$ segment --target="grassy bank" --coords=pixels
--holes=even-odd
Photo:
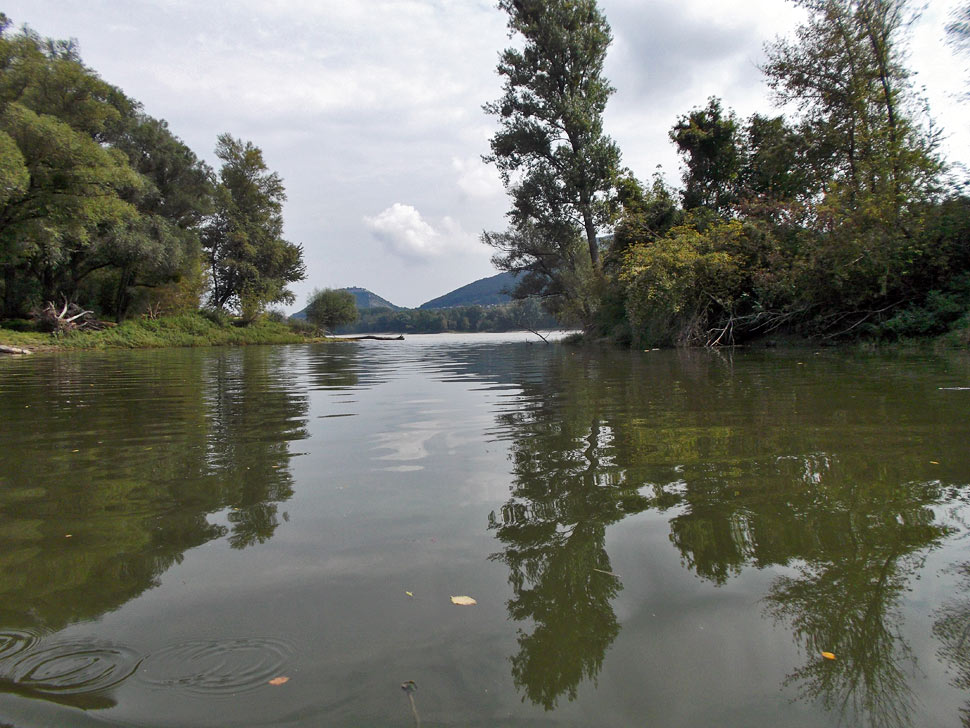
[[[111,328],[100,331],[76,331],[58,336],[42,333],[5,329],[0,324],[0,344],[28,349],[33,351],[82,350],[246,345],[303,343],[309,341],[324,341],[323,337],[309,337],[284,323],[262,320],[243,326],[228,322],[213,321],[197,312],[155,319],[133,319]]]

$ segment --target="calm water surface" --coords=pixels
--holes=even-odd
[[[512,337],[413,337],[404,342],[71,354],[0,360],[0,725],[39,726],[423,726],[970,726],[970,359],[967,355],[860,355],[828,352],[591,352]],[[454,606],[453,595],[474,596],[478,606]]]

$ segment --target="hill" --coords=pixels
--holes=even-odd
[[[348,287],[339,290],[345,290],[349,292],[354,296],[358,310],[374,308],[387,308],[393,310],[402,310],[402,307],[397,306],[367,289],[358,287]],[[302,319],[306,319],[306,307],[290,316],[290,318]]]
[[[354,295],[358,309],[377,308],[388,308],[394,310],[401,310],[403,307],[397,306],[380,296],[364,288],[356,287],[348,287],[343,289]]]
[[[418,309],[436,309],[476,305],[486,306],[507,303],[511,300],[509,295],[503,291],[512,289],[516,282],[516,273],[505,272],[487,278],[481,279],[422,304]]]

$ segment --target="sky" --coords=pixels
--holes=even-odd
[[[261,147],[269,168],[282,176],[288,196],[284,209],[286,239],[303,245],[308,279],[290,286],[297,298],[287,311],[301,309],[312,289],[362,286],[398,305],[412,307],[495,272],[490,262],[491,250],[479,242],[482,230],[504,230],[508,201],[496,172],[480,160],[497,125],[481,108],[501,95],[501,80],[494,71],[500,51],[510,45],[505,15],[489,0],[73,0],[5,0],[3,10],[17,26],[26,23],[46,37],[77,39],[84,62],[140,103],[150,115],[167,120],[173,132],[216,169],[216,136],[225,132]],[[671,184],[679,182],[679,163],[667,133],[678,117],[715,95],[744,118],[754,112],[777,113],[759,70],[765,42],[791,34],[802,15],[786,0],[599,0],[614,36],[604,73],[616,89],[605,114],[605,131],[618,142],[625,164],[643,181],[659,170]],[[945,131],[944,154],[952,163],[970,162],[970,131],[961,97],[970,85],[967,58],[957,57],[945,42],[944,26],[957,0],[930,0],[910,33],[909,50],[915,85],[928,100],[933,120]]]

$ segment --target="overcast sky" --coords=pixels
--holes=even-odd
[[[3,9],[16,25],[27,23],[47,37],[78,39],[84,62],[142,104],[150,115],[167,120],[173,132],[213,166],[216,137],[224,131],[260,146],[269,167],[281,175],[287,189],[286,238],[303,245],[309,278],[292,287],[298,298],[291,311],[301,308],[312,288],[363,286],[401,306],[415,306],[469,282],[493,274],[489,250],[478,242],[482,229],[503,229],[507,202],[497,175],[479,160],[496,125],[480,108],[500,95],[501,83],[494,71],[499,51],[509,45],[504,16],[491,0],[91,0],[5,0]],[[670,182],[679,180],[678,161],[666,134],[678,116],[716,95],[742,116],[773,110],[758,68],[764,42],[791,32],[801,15],[783,0],[599,0],[615,35],[605,73],[617,90],[606,112],[606,131],[618,141],[625,165],[646,181],[660,164]],[[966,64],[944,44],[944,27],[955,0],[930,0],[911,36],[912,65],[931,105],[933,117],[949,133],[947,155],[953,162],[970,160],[966,108],[956,100],[966,87]]]

